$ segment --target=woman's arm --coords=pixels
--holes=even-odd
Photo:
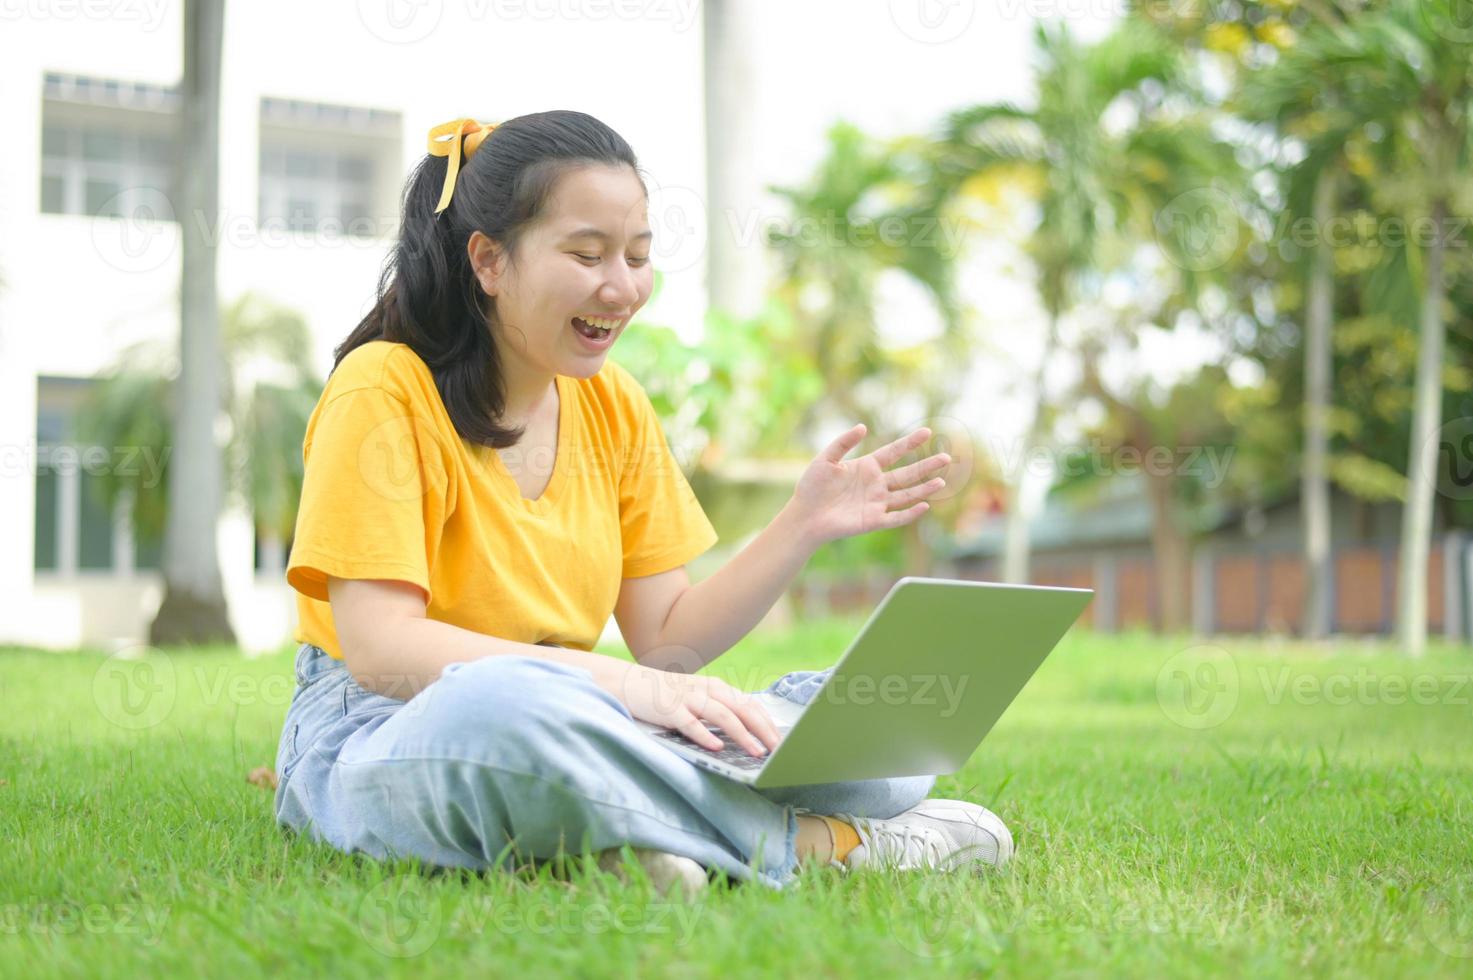
[[[427,618],[424,593],[412,583],[387,580],[351,580],[328,577],[328,589],[334,622],[347,669],[362,688],[390,697],[407,700],[438,678],[446,665],[496,655],[533,656],[589,669],[603,687],[605,681],[618,684],[630,663],[600,654],[506,640]]]
[[[859,424],[833,441],[804,471],[792,497],[772,523],[726,565],[706,579],[681,591],[673,600],[656,640],[639,659],[641,665],[691,674],[732,647],[760,621],[819,546],[834,539],[909,524],[929,509],[924,499],[945,486],[940,478],[917,482],[951,463],[945,452],[893,470],[887,468],[929,439],[930,430],[922,427],[866,456],[847,461],[842,458],[862,440],[865,428]]]
[[[717,678],[680,676],[601,654],[506,640],[427,618],[424,593],[414,584],[388,580],[350,580],[328,577],[328,592],[345,664],[356,682],[367,690],[406,701],[434,683],[448,664],[501,655],[536,657],[588,669],[595,683],[626,706],[634,718],[680,731],[689,738],[715,751],[722,747],[722,741],[708,731],[707,723],[718,726],[755,756],[779,743],[777,730],[759,703]]]
[[[640,665],[660,670],[692,674],[732,647],[756,625],[781,596],[818,546],[806,537],[802,523],[790,504],[738,554],[713,574],[695,585],[688,584],[674,595],[658,635],[635,653]],[[627,637],[632,650],[636,650],[634,637]]]

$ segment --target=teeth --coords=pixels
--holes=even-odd
[[[579,332],[598,340],[608,337],[611,331],[610,327],[595,325],[600,322],[609,322],[607,321],[598,321],[583,317],[576,317],[575,320],[584,323],[586,327],[580,328],[576,328]]]
[[[605,330],[610,330],[617,326],[619,322],[617,319],[610,319],[598,317],[582,316],[579,318],[592,325]]]

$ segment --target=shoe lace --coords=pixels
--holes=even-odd
[[[882,864],[902,864],[915,847],[925,867],[941,868],[948,853],[947,841],[934,829],[851,817],[847,818],[855,828],[867,850]]]

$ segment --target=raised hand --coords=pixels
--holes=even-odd
[[[919,518],[930,508],[925,499],[946,485],[942,477],[926,478],[951,463],[950,455],[941,453],[893,470],[889,467],[931,437],[930,429],[922,427],[862,457],[849,460],[843,458],[859,444],[866,432],[862,422],[839,436],[820,453],[800,477],[790,505],[805,535],[816,545],[847,536],[901,526]]]

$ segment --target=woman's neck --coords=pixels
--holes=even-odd
[[[517,379],[507,378],[505,382],[506,399],[501,416],[502,424],[516,427],[527,424],[540,415],[555,393],[555,375],[541,375],[531,379]]]

